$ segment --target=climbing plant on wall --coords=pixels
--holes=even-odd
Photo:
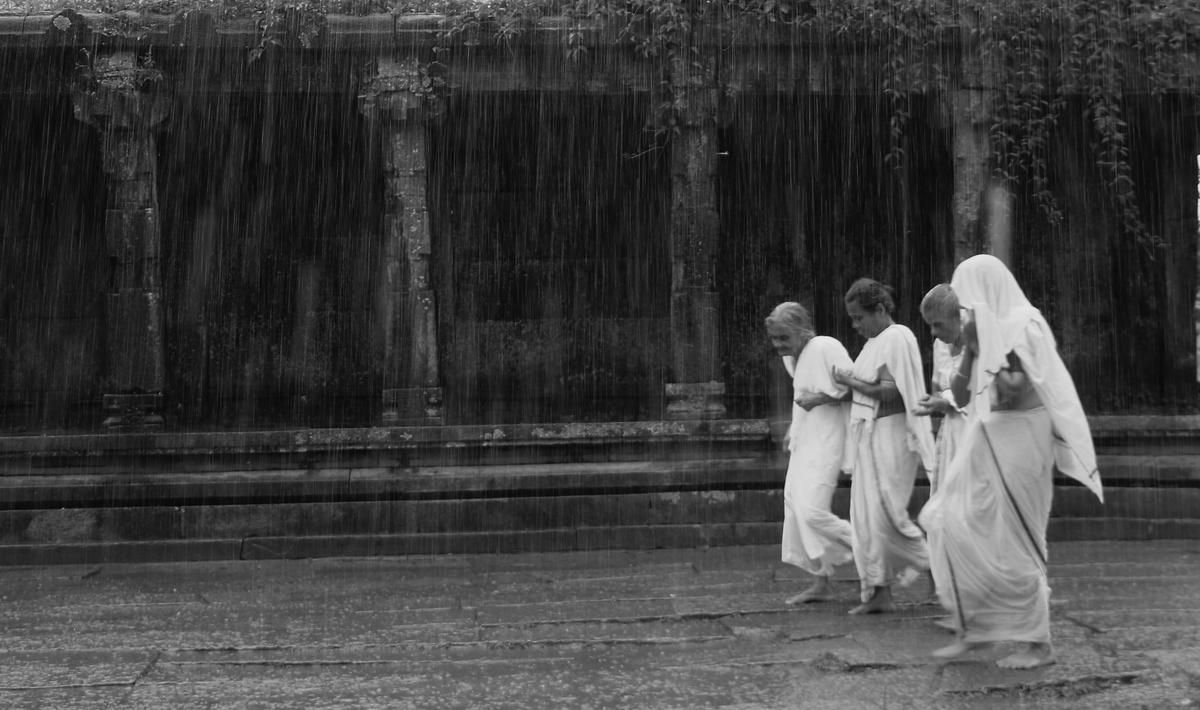
[[[866,41],[884,47],[878,67],[880,91],[891,106],[889,163],[898,167],[905,159],[904,146],[912,96],[936,91],[944,80],[945,68],[937,48],[948,42],[963,42],[964,52],[975,54],[981,80],[994,88],[990,131],[995,177],[1012,188],[1025,184],[1045,218],[1054,225],[1062,215],[1049,182],[1047,151],[1049,137],[1071,96],[1080,96],[1095,134],[1094,161],[1103,177],[1126,234],[1151,250],[1161,244],[1143,221],[1133,181],[1124,104],[1131,80],[1160,96],[1195,70],[1188,55],[1200,42],[1200,0],[963,0],[956,2],[929,0],[736,0],[575,0],[557,5],[543,0],[504,0],[482,4],[460,0],[400,0],[393,10],[447,12],[446,34],[492,28],[500,41],[510,40],[545,14],[566,15],[572,23],[564,38],[568,58],[580,58],[611,35],[587,31],[597,25],[616,30],[617,41],[634,46],[645,58],[659,61],[665,76],[679,62],[699,62],[698,37],[718,48],[728,46],[737,34],[764,25],[789,26],[819,42]],[[659,131],[677,128],[678,97],[668,77],[661,82],[654,127]]]
[[[776,27],[802,33],[814,42],[863,42],[882,48],[878,69],[879,90],[891,107],[889,163],[898,167],[905,159],[905,139],[912,96],[935,92],[945,79],[940,48],[960,42],[965,56],[975,58],[983,81],[994,89],[990,131],[995,177],[1010,186],[1025,185],[1048,222],[1062,218],[1047,175],[1047,142],[1071,95],[1081,97],[1095,134],[1094,157],[1127,234],[1151,249],[1160,242],[1143,223],[1132,175],[1125,97],[1131,88],[1160,95],[1198,71],[1188,63],[1200,40],[1200,0],[74,0],[23,0],[24,12],[53,12],[65,7],[110,13],[165,13],[205,9],[227,17],[253,18],[261,36],[251,60],[271,46],[292,44],[306,49],[319,41],[327,14],[426,14],[439,16],[435,54],[482,42],[513,42],[551,17],[559,18],[565,58],[578,61],[605,44],[627,45],[658,66],[662,80],[656,85],[652,128],[663,134],[679,128],[680,87],[671,81],[672,72],[684,65],[720,84],[720,58],[741,33]],[[717,67],[701,66],[701,45],[716,56]]]

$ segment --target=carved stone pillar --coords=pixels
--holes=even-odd
[[[383,384],[383,425],[435,425],[444,423],[444,410],[438,358],[435,293],[430,282],[431,239],[427,202],[427,119],[435,105],[417,63],[380,59],[360,99],[360,108],[382,133],[382,162],[386,174],[382,279],[376,301],[379,333],[382,339],[382,360],[379,373]]]
[[[155,129],[168,115],[170,100],[160,89],[156,70],[142,66],[134,52],[120,52],[108,57],[98,57],[90,71],[82,72],[73,91],[75,116],[101,131],[107,199],[104,228],[109,260],[110,283],[105,310],[107,368],[103,385],[104,428],[161,428],[164,373],[160,263],[161,235],[158,216],[156,145]]]
[[[719,304],[715,286],[715,265],[719,236],[719,227],[715,183],[718,156],[717,117],[719,94],[710,62],[699,62],[703,69],[693,64],[687,54],[672,66],[671,83],[680,112],[678,130],[672,138],[670,248],[671,268],[670,330],[672,349],[672,382],[665,384],[666,416],[672,419],[717,418],[725,415],[724,394],[719,347]]]
[[[990,114],[991,92],[986,89],[952,89],[948,95],[946,109],[949,113],[952,129],[953,183],[952,211],[955,263],[960,262],[966,258],[982,251],[987,247],[984,228],[981,222],[983,205],[991,174]]]

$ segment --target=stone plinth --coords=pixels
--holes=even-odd
[[[383,394],[383,406],[382,423],[387,426],[426,425],[440,425],[444,424],[443,407],[443,390],[438,386],[428,388],[404,388],[384,389]]]
[[[705,419],[720,418],[725,415],[726,409],[723,402],[725,391],[724,382],[712,382],[680,383],[665,383],[665,392],[667,401],[666,414],[669,419]]]
[[[149,429],[159,428],[163,425],[162,410],[162,394],[105,394],[102,399],[104,415],[103,427],[110,430]]]

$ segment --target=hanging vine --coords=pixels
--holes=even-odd
[[[1050,68],[1045,28],[1053,23],[1053,12],[1046,3],[1035,0],[1013,0],[1011,12],[1002,14],[990,12],[990,3],[973,0],[970,9],[980,22],[973,28],[973,38],[979,48],[981,61],[994,78],[992,120],[989,131],[994,175],[1003,186],[1011,191],[1027,183],[1033,200],[1049,224],[1056,225],[1062,220],[1062,212],[1050,186],[1047,151],[1051,132],[1056,124],[1064,103],[1063,95],[1049,86]]]
[[[484,43],[510,44],[553,17],[559,18],[565,60],[580,62],[602,45],[628,46],[654,65],[659,76],[652,88],[651,128],[660,135],[678,130],[684,88],[673,77],[717,74],[701,54],[701,42],[717,60],[744,33],[772,27],[788,28],[828,42],[847,42],[868,53],[878,51],[878,87],[889,108],[887,164],[897,169],[904,164],[913,96],[935,92],[945,83],[940,51],[946,37],[964,31],[969,41],[963,52],[976,52],[992,73],[994,103],[990,130],[995,176],[1012,188],[1025,184],[1045,219],[1053,225],[1063,217],[1051,184],[1047,146],[1071,96],[1083,97],[1087,118],[1095,134],[1094,160],[1127,235],[1151,249],[1162,243],[1144,224],[1134,183],[1126,108],[1127,83],[1132,71],[1151,95],[1161,96],[1197,71],[1186,63],[1200,41],[1200,0],[856,0],[446,0],[26,0],[22,5],[29,12],[54,12],[66,7],[103,12],[167,13],[199,8],[219,12],[225,17],[253,17],[261,34],[251,60],[273,45],[312,46],[318,42],[327,14],[428,14],[440,17],[433,58]]]

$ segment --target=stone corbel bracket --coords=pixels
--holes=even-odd
[[[72,92],[75,116],[80,121],[101,128],[133,130],[150,130],[166,119],[171,108],[171,97],[160,72],[133,51],[119,51],[113,54],[93,57],[90,66],[81,65],[77,71]]]
[[[367,117],[376,118],[382,113],[400,120],[421,120],[437,118],[442,114],[445,94],[448,88],[444,78],[444,67],[438,62],[422,62],[414,58],[379,57],[368,62],[362,67],[361,84],[362,88],[358,95],[360,111]]]

